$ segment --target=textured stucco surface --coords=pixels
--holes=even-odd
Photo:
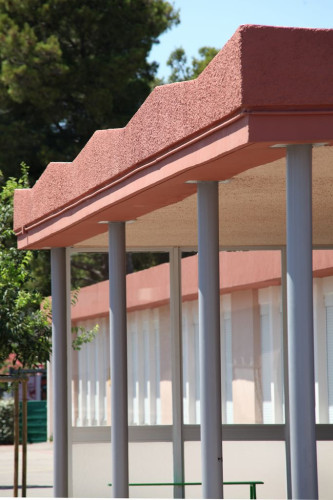
[[[221,270],[220,283],[220,293],[228,293],[232,290],[252,288],[267,285],[278,284],[281,273],[280,252],[274,251],[254,252],[226,252],[220,253],[220,266]],[[169,272],[169,264],[164,264],[127,275],[126,281],[127,297],[126,303],[128,312],[149,307],[155,307],[169,302],[170,295]],[[87,318],[108,315],[109,311],[108,288],[108,280],[97,284],[85,287],[80,290],[78,302],[72,308],[72,320],[77,321]],[[192,300],[198,295],[198,259],[196,255],[182,260],[182,294],[183,300]],[[333,263],[333,253],[328,252],[327,261]]]
[[[323,30],[246,26],[241,26],[200,76],[196,80],[157,87],[147,99],[124,129],[97,131],[72,163],[50,163],[43,174],[32,189],[15,194],[14,228],[19,233],[23,228],[48,217],[62,209],[64,214],[69,205],[74,202],[79,203],[82,197],[91,196],[102,187],[118,180],[120,184],[125,182],[124,175],[137,172],[139,168],[180,144],[185,144],[198,135],[242,112],[248,113],[252,110],[270,111],[293,110],[310,110],[333,109],[332,85],[333,81],[333,30]],[[225,173],[220,169],[218,178],[225,178]],[[170,193],[166,192],[163,201],[164,206]],[[179,200],[187,193],[178,191]],[[291,141],[294,132],[292,128],[289,133]],[[201,174],[208,168],[203,164]],[[265,162],[265,158],[260,156],[260,161]],[[159,182],[164,182],[162,173]],[[220,154],[224,154],[222,143]],[[196,161],[201,160],[198,152]],[[237,133],[230,129],[230,135]],[[302,140],[298,131],[297,139]]]
[[[21,204],[22,196],[15,200],[15,215],[14,227],[18,228],[74,200],[83,194],[129,170],[145,160],[203,129],[239,108],[241,104],[240,29],[232,38],[198,80],[156,87],[124,129],[97,131],[74,161],[68,164],[50,163],[45,171],[32,189],[32,198],[29,212],[25,213],[17,207]]]
[[[332,106],[333,101],[332,90],[333,79],[332,60],[333,30],[288,28],[274,28],[262,26],[244,26],[242,33],[242,39],[241,52],[242,56],[243,94],[243,106],[264,107],[271,106],[285,108],[305,107],[316,109],[327,106]]]
[[[281,283],[281,256],[280,251],[268,251],[226,252],[220,252],[220,294],[227,293],[238,290],[244,290],[277,285]],[[170,297],[169,274],[169,264],[163,264],[152,268],[127,275],[126,281],[127,297],[127,308],[128,312],[140,309],[155,307],[168,303]],[[72,308],[71,316],[73,321],[102,316],[109,316],[109,284],[107,280],[97,284],[85,287],[80,290],[78,301]],[[181,274],[182,290],[182,301],[193,300],[198,296],[198,259],[196,255],[182,260]],[[314,277],[332,276],[333,272],[333,250],[328,250],[314,251],[313,262]]]

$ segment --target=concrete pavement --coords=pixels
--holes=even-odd
[[[53,497],[53,443],[35,443],[33,444],[28,444],[27,455],[27,497]],[[14,447],[11,445],[2,445],[0,448],[0,497],[13,497],[14,456]],[[21,485],[21,472],[22,448],[20,445],[19,454],[19,486]],[[19,496],[21,496],[21,489],[19,488]]]

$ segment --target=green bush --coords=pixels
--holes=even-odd
[[[11,398],[7,400],[0,400],[0,444],[13,444],[14,440],[14,402]]]

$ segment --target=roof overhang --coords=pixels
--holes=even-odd
[[[159,87],[151,95],[124,129],[97,131],[75,161],[67,164],[51,163],[33,188],[15,192],[15,230],[20,248],[40,248],[62,246],[89,247],[107,247],[107,221],[135,221],[126,226],[127,246],[134,248],[159,248],[169,246],[197,247],[196,201],[196,185],[187,181],[220,180],[220,246],[279,246],[285,244],[285,148],[276,146],[305,143],[324,145],[313,150],[313,195],[314,245],[328,245],[332,244],[333,200],[333,90],[333,30],[315,30],[246,26],[240,28],[197,80]]]

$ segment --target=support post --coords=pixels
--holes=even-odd
[[[199,303],[200,393],[201,405],[201,445],[203,498],[223,498],[222,447],[221,383],[220,344],[220,311],[219,288],[219,265],[218,182],[198,182],[198,251]]]
[[[128,401],[127,378],[127,337],[126,314],[126,258],[125,235],[125,222],[109,222],[109,261],[110,315],[111,373],[111,381],[112,385],[111,394],[112,421],[111,428],[112,472],[113,498],[128,498],[129,494],[128,451]]]
[[[65,254],[65,280],[66,286],[65,291],[66,295],[65,299],[66,303],[66,328],[67,350],[67,439],[68,443],[67,450],[67,466],[68,488],[68,497],[73,497],[73,460],[72,453],[73,449],[72,444],[73,444],[72,433],[72,359],[73,352],[72,343],[71,314],[71,249],[66,247]]]
[[[22,380],[22,490],[21,497],[27,497],[26,491],[27,487],[27,379]]]
[[[293,498],[311,499],[318,498],[317,464],[315,426],[315,391],[314,368],[313,311],[312,247],[312,145],[292,145],[287,147],[287,306],[288,328],[289,380],[290,442],[292,486],[292,492]]]
[[[53,438],[54,460],[54,496],[66,498],[69,496],[68,463],[69,444],[68,435],[68,421],[67,348],[67,304],[66,281],[66,248],[53,248],[51,251],[51,280],[52,302],[52,337],[53,399],[55,403],[53,406]]]
[[[184,483],[184,447],[183,424],[183,391],[182,368],[182,306],[181,283],[181,252],[180,248],[172,248],[169,253],[170,257],[170,305],[171,327],[171,345],[172,367],[172,397],[173,419],[173,481],[176,483]],[[183,485],[174,486],[174,498],[185,498],[185,489]]]

